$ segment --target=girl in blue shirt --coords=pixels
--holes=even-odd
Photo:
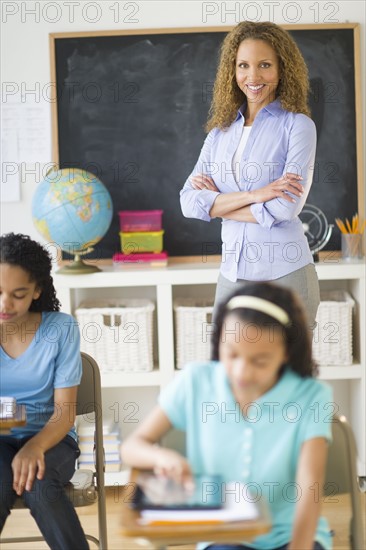
[[[299,216],[311,188],[314,169],[316,146],[316,129],[307,102],[309,86],[307,67],[297,45],[288,32],[272,22],[244,22],[239,24],[228,34],[223,42],[207,129],[208,133],[197,162],[181,192],[181,205],[184,216],[208,221],[217,217],[222,219],[222,260],[215,299],[214,318],[218,306],[238,287],[250,281],[272,281],[295,290],[302,298],[306,309],[310,328],[314,328],[319,299],[319,286],[312,256]]]
[[[315,368],[311,354],[311,344],[303,310],[294,293],[271,283],[252,283],[234,294],[220,309],[214,334],[212,362],[188,365],[160,395],[159,404],[137,430],[122,444],[122,457],[125,463],[140,468],[153,469],[156,473],[189,483],[192,475],[218,475],[226,482],[239,482],[245,487],[255,487],[256,498],[263,498],[269,507],[272,519],[272,531],[240,546],[223,546],[232,549],[254,548],[260,550],[331,549],[331,541],[329,528],[325,519],[320,517],[321,497],[328,446],[331,436],[331,419],[334,412],[331,388],[315,379]],[[172,450],[155,445],[173,427],[186,432],[186,458]],[[202,543],[201,548],[215,544]]]
[[[11,234],[0,236],[0,310],[1,358],[0,383],[1,395],[14,396],[19,404],[26,404],[27,422],[25,427],[12,429],[10,435],[0,435],[0,533],[17,495],[22,497],[50,548],[55,550],[88,549],[88,544],[74,508],[64,490],[64,486],[71,478],[75,470],[75,462],[79,454],[74,427],[77,389],[81,379],[80,337],[76,322],[70,315],[59,312],[60,304],[56,296],[51,275],[51,259],[47,251],[38,243],[26,236]]]

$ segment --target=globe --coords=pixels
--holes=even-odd
[[[113,212],[111,196],[101,181],[94,175],[84,170],[73,168],[49,171],[37,188],[32,200],[32,214],[34,225],[45,240],[54,242],[61,250],[76,255],[73,263],[63,268],[58,272],[67,273],[80,273],[100,271],[95,265],[86,265],[79,256],[93,251],[93,246],[101,240],[110,227]]]

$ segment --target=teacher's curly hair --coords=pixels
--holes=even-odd
[[[18,266],[28,273],[31,281],[36,282],[37,286],[41,291],[39,298],[32,301],[29,311],[37,312],[48,311],[59,311],[61,305],[56,296],[56,292],[53,283],[53,279],[51,275],[52,263],[51,257],[49,253],[43,246],[26,235],[20,234],[9,233],[0,236],[0,263]]]
[[[222,43],[219,64],[214,85],[213,96],[206,128],[207,132],[216,127],[222,129],[228,128],[235,119],[238,109],[244,101],[245,96],[238,86],[236,80],[236,57],[238,48],[242,41],[248,39],[265,41],[273,48],[277,55],[279,63],[280,81],[275,94],[281,101],[283,108],[291,112],[304,114],[310,116],[310,110],[308,104],[309,85],[308,70],[303,57],[296,43],[289,33],[279,26],[270,22],[253,22],[245,21],[240,23],[229,32]]]

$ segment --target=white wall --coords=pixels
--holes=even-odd
[[[365,114],[365,43],[364,39],[365,23],[365,4],[363,0],[343,1],[262,1],[229,2],[173,1],[103,1],[93,2],[88,0],[25,2],[25,1],[1,1],[2,58],[2,103],[21,98],[21,91],[36,90],[36,94],[26,94],[25,99],[30,105],[36,98],[46,109],[45,127],[46,135],[51,141],[51,105],[47,97],[47,86],[50,81],[49,33],[118,29],[137,29],[204,26],[233,25],[244,19],[259,20],[270,20],[280,24],[293,23],[357,22],[361,24],[361,52],[363,113]],[[1,232],[15,231],[29,234],[34,238],[41,240],[32,223],[31,212],[32,195],[40,179],[37,175],[27,174],[23,171],[21,187],[21,201],[1,204]],[[8,92],[11,88],[14,92],[11,99]],[[365,136],[365,115],[363,131]],[[26,165],[30,170],[34,165]],[[38,171],[42,174],[42,165]]]

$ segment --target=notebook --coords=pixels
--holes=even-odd
[[[143,478],[139,477],[137,481],[137,488],[135,492],[133,506],[140,510],[139,524],[144,525],[215,524],[219,523],[252,520],[258,519],[259,514],[257,506],[248,493],[246,486],[238,482],[224,483],[219,476],[196,476],[194,480],[194,489],[188,489],[171,480],[144,474]]]

